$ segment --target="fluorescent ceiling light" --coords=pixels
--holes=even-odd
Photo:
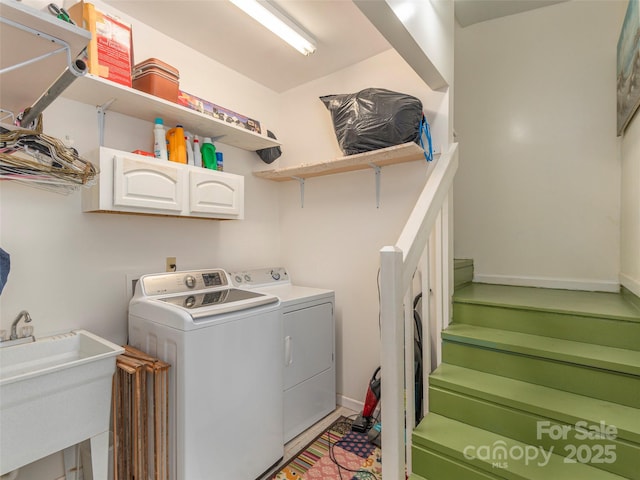
[[[316,51],[316,47],[315,42],[312,38],[290,19],[274,7],[274,5],[265,0],[260,1],[256,0],[230,0],[231,2],[293,47],[304,55],[308,55]]]

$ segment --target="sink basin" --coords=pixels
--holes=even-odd
[[[111,400],[111,388],[116,356],[123,352],[123,348],[84,330],[78,330],[68,333],[39,339],[31,343],[0,348],[0,475],[4,474],[46,456],[108,431]]]

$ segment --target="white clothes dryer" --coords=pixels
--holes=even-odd
[[[169,467],[171,480],[254,480],[280,460],[284,451],[282,407],[283,403],[282,362],[282,320],[278,298],[270,294],[233,288],[224,269],[209,269],[141,276],[129,307],[129,341],[131,345],[170,364],[169,375]]]
[[[235,286],[275,296],[280,299],[283,322],[284,354],[283,362],[284,368],[284,440],[287,442],[334,410],[336,406],[335,329],[335,292],[331,290],[301,286],[292,284],[288,273],[285,268],[279,267],[243,271],[230,273],[231,280]]]

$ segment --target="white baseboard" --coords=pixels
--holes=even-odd
[[[361,412],[364,406],[364,402],[358,401],[342,395],[337,393],[336,398],[337,404],[341,406],[349,409],[355,412]]]
[[[635,295],[640,297],[640,280],[635,279],[628,275],[621,273],[619,276],[621,285],[625,287]]]
[[[473,281],[479,283],[483,283],[505,285],[535,287],[557,289],[591,291],[612,292],[616,293],[620,291],[620,283],[613,281],[596,281],[576,279],[570,279],[543,277],[515,276],[497,275],[488,275],[475,273]]]

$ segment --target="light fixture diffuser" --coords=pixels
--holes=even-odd
[[[304,55],[309,55],[316,50],[315,41],[300,27],[276,8],[273,4],[265,0],[229,0],[235,5],[282,39]]]

